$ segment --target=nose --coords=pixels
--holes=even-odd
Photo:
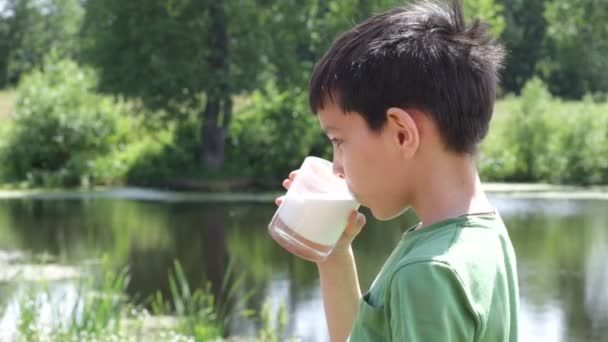
[[[333,173],[340,178],[344,179],[345,178],[344,171],[342,164],[335,158],[334,157],[333,164]]]

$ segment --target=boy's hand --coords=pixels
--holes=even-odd
[[[348,219],[346,228],[329,256],[346,253],[350,253],[350,247],[352,242],[362,229],[366,222],[366,216],[355,210],[353,210]],[[282,184],[285,189],[289,189],[299,171],[298,169],[289,173],[289,178],[284,180]],[[275,202],[278,207],[283,201],[285,196],[281,196],[275,199]]]

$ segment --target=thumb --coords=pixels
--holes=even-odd
[[[353,211],[353,212],[349,218],[349,222],[345,231],[346,234],[353,238],[357,235],[359,234],[366,222],[366,218],[365,215],[357,211]]]
[[[356,217],[355,226],[358,227],[359,232],[365,224],[366,222],[366,216],[363,214],[359,212],[358,211]]]

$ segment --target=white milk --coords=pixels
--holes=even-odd
[[[303,237],[315,243],[330,246],[335,244],[343,232],[349,216],[351,212],[359,207],[359,203],[349,197],[332,194],[288,194],[284,199],[278,214],[282,221],[291,229]]]

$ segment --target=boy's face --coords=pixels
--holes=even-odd
[[[345,178],[350,190],[361,204],[369,208],[377,219],[389,219],[398,215],[406,209],[409,201],[408,196],[408,181],[407,163],[398,147],[398,140],[392,129],[383,129],[379,133],[370,130],[364,118],[358,113],[343,113],[332,101],[328,101],[323,109],[318,112],[321,127],[333,144],[333,154],[334,172],[341,177]]]

